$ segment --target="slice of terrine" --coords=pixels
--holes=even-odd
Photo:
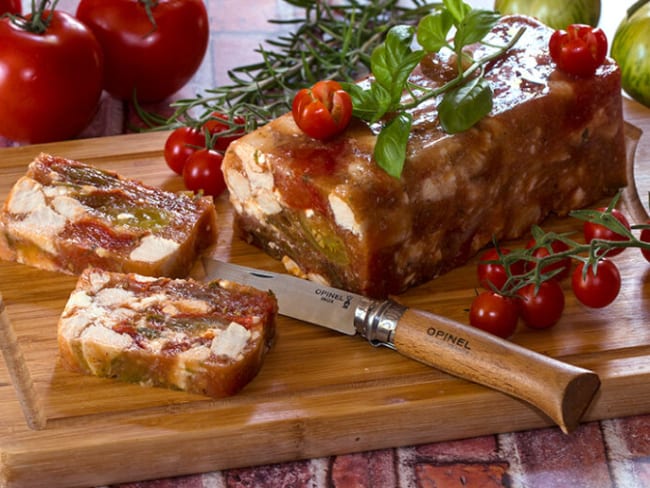
[[[154,276],[182,277],[188,274],[198,254],[215,242],[217,235],[217,219],[214,204],[210,197],[201,198],[182,193],[168,192],[84,163],[41,153],[29,166],[25,175],[18,180],[11,190],[0,213],[0,258],[34,266],[39,268],[79,275],[88,265],[115,271],[132,272]]]
[[[203,283],[188,279],[153,278],[140,275],[109,272],[96,268],[88,268],[81,274],[61,316],[58,327],[58,344],[63,365],[73,371],[151,386],[165,387],[215,397],[229,396],[239,391],[257,375],[274,337],[277,302],[272,294],[247,286],[223,280]]]
[[[222,165],[242,236],[284,262],[290,272],[374,297],[399,293],[461,264],[493,239],[518,238],[551,213],[562,215],[573,209],[588,205],[626,185],[624,133],[619,67],[608,58],[591,78],[576,78],[555,68],[547,49],[551,29],[525,16],[504,17],[489,35],[488,42],[504,45],[521,26],[527,30],[514,48],[487,66],[486,77],[494,92],[494,110],[470,130],[452,135],[444,133],[437,120],[436,99],[416,109],[404,170],[399,180],[379,169],[372,157],[376,136],[371,127],[358,122],[332,141],[318,142],[301,133],[288,113],[232,144]],[[454,62],[439,55],[425,58],[410,78],[415,85],[441,86],[454,72]],[[486,47],[476,46],[474,54],[477,58]]]

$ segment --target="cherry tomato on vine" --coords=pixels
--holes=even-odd
[[[96,112],[102,90],[102,74],[103,64],[101,48],[94,36],[83,24],[72,16],[62,11],[54,11],[47,26],[44,19],[50,18],[49,10],[39,13],[25,15],[26,22],[19,26],[7,16],[0,20],[0,135],[12,140],[28,143],[41,143],[69,139],[81,132],[91,120]],[[39,18],[45,31],[41,33],[30,31]]]
[[[645,242],[650,244],[650,228],[646,228],[641,231],[640,238],[641,241]],[[645,259],[650,262],[650,249],[645,249],[641,248],[641,252]],[[650,224],[650,221],[647,223]]]
[[[206,121],[202,126],[212,135],[217,135],[214,145],[214,149],[221,151],[226,151],[230,143],[244,135],[244,130],[237,130],[226,136],[220,136],[221,133],[231,130],[231,127],[228,123],[228,116],[216,112],[211,114],[211,118]],[[245,122],[243,117],[235,117],[233,123],[242,126]]]
[[[294,98],[292,106],[292,112],[294,120],[300,129],[310,137],[320,140],[327,140],[343,132],[351,120],[353,107],[351,96],[343,89],[339,83],[333,80],[318,81],[310,88],[306,88],[299,91]]]
[[[518,291],[518,295],[520,299],[520,314],[526,325],[531,328],[540,329],[550,328],[556,324],[564,311],[565,301],[564,293],[559,283],[553,279],[542,282],[536,291],[536,284],[532,283],[525,286]]]
[[[7,13],[18,14],[22,13],[22,8],[20,0],[0,0],[0,15]]]
[[[470,324],[475,327],[503,338],[508,338],[515,332],[519,315],[518,312],[518,305],[515,299],[487,290],[476,296],[471,305],[469,316]]]
[[[616,233],[604,226],[593,222],[585,222],[583,226],[583,231],[586,243],[590,243],[594,239],[613,241],[624,241],[628,238],[620,234]],[[631,227],[627,219],[623,213],[617,209],[612,209],[612,215],[629,230]],[[612,257],[618,255],[626,249],[622,247],[620,248],[613,248],[604,253],[608,257]],[[605,211],[607,208],[601,207],[598,211]]]
[[[203,191],[204,194],[216,197],[220,195],[225,191],[226,187],[225,181],[221,170],[221,166],[223,159],[223,155],[216,151],[208,149],[200,149],[191,154],[188,158],[183,169],[183,179],[187,189],[196,192]]]
[[[505,267],[499,263],[491,263],[486,261],[494,261],[499,259],[499,254],[504,255],[510,254],[511,250],[506,248],[490,248],[481,255],[477,267],[477,274],[478,280],[482,287],[491,290],[495,288],[498,290],[502,289],[508,277]],[[510,265],[510,274],[517,275],[524,273],[524,262],[518,262]]]
[[[567,256],[544,266],[541,271],[542,274],[547,274],[559,270],[554,278],[560,281],[569,276],[572,262],[571,258]],[[550,245],[552,253],[545,247],[540,247],[533,251],[533,257],[540,259],[544,258],[552,254],[557,254],[565,251],[569,249],[569,246],[565,243],[556,239]],[[529,249],[535,246],[537,241],[533,238],[528,241],[526,247]],[[533,269],[536,267],[536,263],[526,262],[526,269]]]
[[[551,36],[549,43],[550,56],[561,70],[574,75],[585,77],[593,75],[598,67],[604,62],[608,49],[608,45],[606,35],[602,29],[583,24],[571,24],[565,29],[555,31]]]
[[[195,73],[203,60],[208,44],[209,28],[206,8],[202,0],[81,0],[75,15],[94,32],[102,47],[106,64],[104,86],[107,92],[119,99],[130,100],[135,96],[138,101],[150,102],[163,100],[183,87]],[[148,8],[154,21],[154,26],[148,14]]]
[[[572,289],[577,299],[586,306],[594,308],[602,308],[612,303],[619,293],[621,285],[621,278],[620,273],[616,265],[611,261],[607,259],[600,259],[597,264],[595,274],[592,266],[588,267],[585,276],[584,271],[585,262],[581,262],[576,268],[572,276]]]
[[[173,130],[166,140],[164,148],[164,157],[167,164],[175,173],[182,175],[185,164],[190,155],[200,149],[205,148],[205,135],[197,129],[185,126]]]

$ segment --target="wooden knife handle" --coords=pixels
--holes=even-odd
[[[600,385],[600,380],[594,372],[568,364],[533,351],[470,326],[426,312],[405,307],[388,300],[377,307],[370,317],[372,324],[364,331],[367,338],[374,344],[383,343],[394,348],[403,355],[451,374],[492,388],[523,400],[535,406],[547,415],[566,433],[574,429],[592,400]]]

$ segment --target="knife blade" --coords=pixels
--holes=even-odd
[[[453,375],[491,388],[525,401],[542,411],[567,434],[577,426],[600,386],[600,380],[596,373],[533,351],[470,326],[428,312],[407,307],[391,299],[377,300],[286,274],[266,271],[204,257],[205,280],[228,280],[272,291],[277,299],[280,314],[335,330],[350,335],[359,334],[375,346],[385,346],[393,349],[405,356]]]

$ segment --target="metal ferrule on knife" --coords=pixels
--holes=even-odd
[[[360,335],[365,338],[374,346],[385,346],[395,349],[393,339],[399,320],[407,308],[391,300],[380,301],[376,300],[367,299],[361,301],[356,308],[354,318],[354,324],[355,328]]]

